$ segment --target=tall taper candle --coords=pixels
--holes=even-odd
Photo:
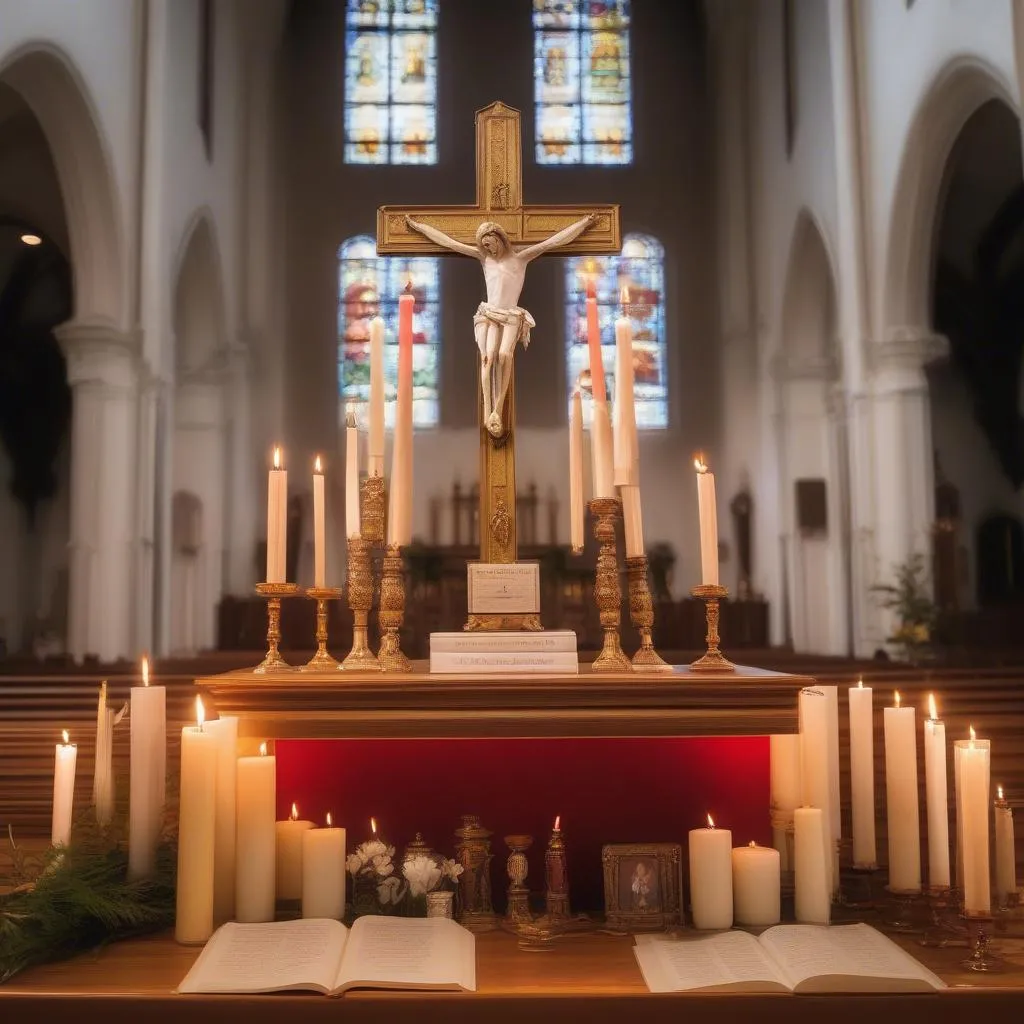
[[[180,944],[204,944],[213,932],[216,798],[218,740],[213,734],[204,730],[204,713],[201,699],[196,697],[197,725],[183,727],[181,745],[180,803],[178,839],[178,863],[176,883],[176,904],[175,937]]]
[[[709,471],[702,455],[698,455],[693,462],[697,472],[697,480],[700,534],[700,547],[702,574],[702,585],[719,585],[719,562],[716,496],[714,474]]]
[[[624,485],[620,488],[623,507],[625,547],[627,557],[632,558],[644,555],[645,551],[644,547],[640,490],[638,485]]]
[[[287,541],[287,471],[283,468],[281,448],[275,446],[272,459],[273,463],[268,476],[267,537],[266,582],[275,583],[285,582]]]
[[[607,402],[595,400],[592,409],[591,438],[593,497],[615,497],[615,491],[613,465],[612,434]]]
[[[236,803],[237,781],[237,744],[238,718],[223,716],[205,724],[205,731],[215,738],[217,746],[214,889],[214,923],[218,925],[234,918],[236,890],[236,842],[237,826]]]
[[[989,825],[990,746],[988,742],[977,740],[972,727],[970,740],[955,742],[958,828],[961,834],[963,903],[967,915],[988,916],[991,912],[991,894]]]
[[[625,306],[629,299],[627,288],[622,289],[623,314],[615,322],[616,350],[613,417],[614,435],[614,482],[618,485],[639,485],[638,439],[635,415],[634,389],[633,342],[630,319],[625,314]]]
[[[915,708],[901,706],[898,690],[894,696],[894,706],[884,708],[884,724],[887,812],[889,887],[896,892],[918,892],[921,888],[920,832],[916,743]]]
[[[259,756],[239,757],[237,764],[236,920],[248,923],[273,921],[275,916],[276,802],[276,757],[268,756],[265,742],[260,748]]]
[[[412,500],[412,441],[412,315],[415,298],[408,287],[399,300],[399,333],[398,382],[393,443],[388,524],[388,544],[407,546],[411,540]]]
[[[327,813],[325,828],[307,830],[301,834],[302,857],[301,915],[305,918],[324,918],[339,919],[344,917],[346,873],[346,829],[332,826],[331,813]]]
[[[801,764],[802,802],[804,806],[822,810],[825,849],[830,852],[826,860],[827,881],[831,893],[833,885],[835,837],[832,832],[832,790],[830,782],[830,768],[829,739],[830,723],[829,702],[825,686],[801,690],[798,701],[801,741]]]
[[[62,743],[56,743],[53,794],[51,840],[53,845],[67,845],[70,839],[76,771],[77,753],[77,746],[69,742],[68,730],[62,732]]]
[[[348,412],[346,420],[346,494],[345,505],[347,538],[356,538],[360,536],[360,503],[358,433],[354,413]]]
[[[877,863],[875,820],[873,704],[872,688],[864,686],[860,679],[857,687],[848,688],[850,736],[850,752],[853,864],[859,868],[874,868]]]
[[[109,825],[113,815],[114,797],[114,783],[112,769],[112,747],[115,712],[108,707],[107,694],[107,681],[101,683],[98,700],[95,755],[94,759],[93,798],[97,824],[101,826]]]
[[[694,927],[698,929],[727,929],[733,925],[732,835],[730,830],[716,828],[709,813],[707,827],[689,831],[689,871],[691,907]]]
[[[929,718],[924,721],[924,736],[928,861],[928,886],[933,889],[945,889],[951,886],[948,824],[948,794],[946,736],[944,723],[938,718],[934,695],[929,693]]]
[[[131,687],[130,708],[129,866],[128,877],[134,879],[150,876],[155,872],[156,849],[161,836],[166,795],[166,691],[164,686],[150,685],[149,658],[142,658],[142,686]]]
[[[795,917],[798,923],[829,924],[831,897],[829,838],[829,832],[826,826],[826,814],[821,808],[801,807],[794,811],[794,847]]]
[[[1004,797],[1003,786],[997,786],[997,798],[994,807],[995,841],[995,886],[998,905],[1003,908],[1008,905],[1010,896],[1017,892],[1015,857],[1015,840],[1013,814],[1009,804]]]
[[[315,458],[313,476],[314,539],[314,587],[323,589],[326,585],[326,541],[325,518],[325,482],[321,458],[318,454]]]
[[[598,309],[595,284],[592,279],[587,282],[586,303],[587,333],[592,392],[595,403],[607,403],[607,395],[602,353]]]
[[[577,387],[573,394],[570,421],[570,540],[573,553],[582,551],[584,540],[584,497],[582,403],[580,391]]]
[[[373,476],[384,476],[385,442],[385,391],[384,368],[384,320],[379,316],[372,319],[370,323],[370,395],[368,453],[368,475]]]

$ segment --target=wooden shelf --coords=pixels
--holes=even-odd
[[[422,661],[410,674],[284,672],[265,676],[242,670],[195,680],[213,699],[220,713],[240,716],[240,736],[250,738],[464,738],[742,736],[797,732],[797,691],[813,682],[811,678],[746,667],[727,673],[698,673],[683,665],[665,674],[594,674],[585,664],[578,675],[430,675]]]

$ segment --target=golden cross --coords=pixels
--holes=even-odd
[[[475,245],[475,232],[481,221],[494,221],[504,229],[513,244],[531,244],[544,239],[590,213],[600,218],[577,239],[555,250],[554,255],[600,255],[620,252],[621,244],[618,205],[529,205],[523,203],[520,112],[498,101],[476,113],[476,204],[470,205],[436,206],[382,206],[377,209],[377,250],[380,255],[428,255],[449,254],[447,250],[407,227],[405,216],[428,224],[463,242]]]

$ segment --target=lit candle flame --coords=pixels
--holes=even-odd
[[[1001,801],[1004,800],[1004,795],[1003,788],[1001,785],[997,785],[997,799]]]
[[[273,452],[273,468],[276,470],[281,468],[281,450],[279,446],[275,446]]]
[[[970,744],[973,749],[976,738],[976,734],[972,724],[969,727],[969,734]]]
[[[205,720],[205,710],[202,702],[201,697],[197,696],[195,702],[197,723],[199,731],[202,731]]]
[[[65,728],[62,732],[63,742],[64,746],[69,744],[69,732]]]
[[[141,663],[141,670],[143,685],[148,687],[150,684],[150,671],[149,660],[147,656],[143,656]]]
[[[316,455],[314,465],[314,473],[319,474],[323,473],[322,467],[322,463],[320,455]]]
[[[756,841],[750,841],[749,846],[751,848],[755,848],[757,844],[756,845]]]
[[[370,820],[371,824],[371,830],[374,837],[377,833],[377,825],[375,820],[372,816]]]
[[[694,467],[699,474],[703,474],[708,472],[708,467],[704,459],[703,453],[698,453],[694,458]]]
[[[259,749],[259,755],[262,757],[268,756],[267,755],[268,750],[266,742],[261,742]]]
[[[560,826],[560,815],[556,815],[554,823],[554,830],[559,832]]]
[[[897,689],[894,693],[894,706],[899,709],[901,705],[901,699],[900,694]]]
[[[293,821],[298,820],[298,813],[297,806],[294,801],[291,807],[290,818]]]
[[[929,708],[929,716],[932,721],[938,720],[936,703],[934,694],[930,693],[928,698]]]
[[[326,827],[332,827],[332,817],[330,812],[327,812],[326,817]]]
[[[714,829],[715,825],[712,817],[709,812],[707,815],[708,826],[710,829]]]
[[[858,680],[858,689],[862,689],[864,688],[863,679],[861,676]]]
[[[629,287],[627,285],[623,285],[620,291],[620,302],[624,307],[630,303]]]

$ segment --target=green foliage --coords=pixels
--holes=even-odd
[[[916,661],[923,654],[930,650],[938,610],[932,597],[926,558],[922,553],[914,553],[902,564],[895,567],[895,584],[875,585],[872,590],[881,595],[880,605],[893,612],[896,620],[896,628],[888,640],[903,649],[905,660]]]
[[[16,886],[5,895],[0,895],[0,985],[31,965],[65,958],[108,942],[163,929],[173,924],[175,909],[175,881],[176,851],[171,844],[160,845],[155,877],[130,882],[127,877],[128,855],[114,833],[83,824],[77,825],[70,844],[64,848],[52,848],[37,858],[30,858],[11,840],[12,876],[0,882]]]

